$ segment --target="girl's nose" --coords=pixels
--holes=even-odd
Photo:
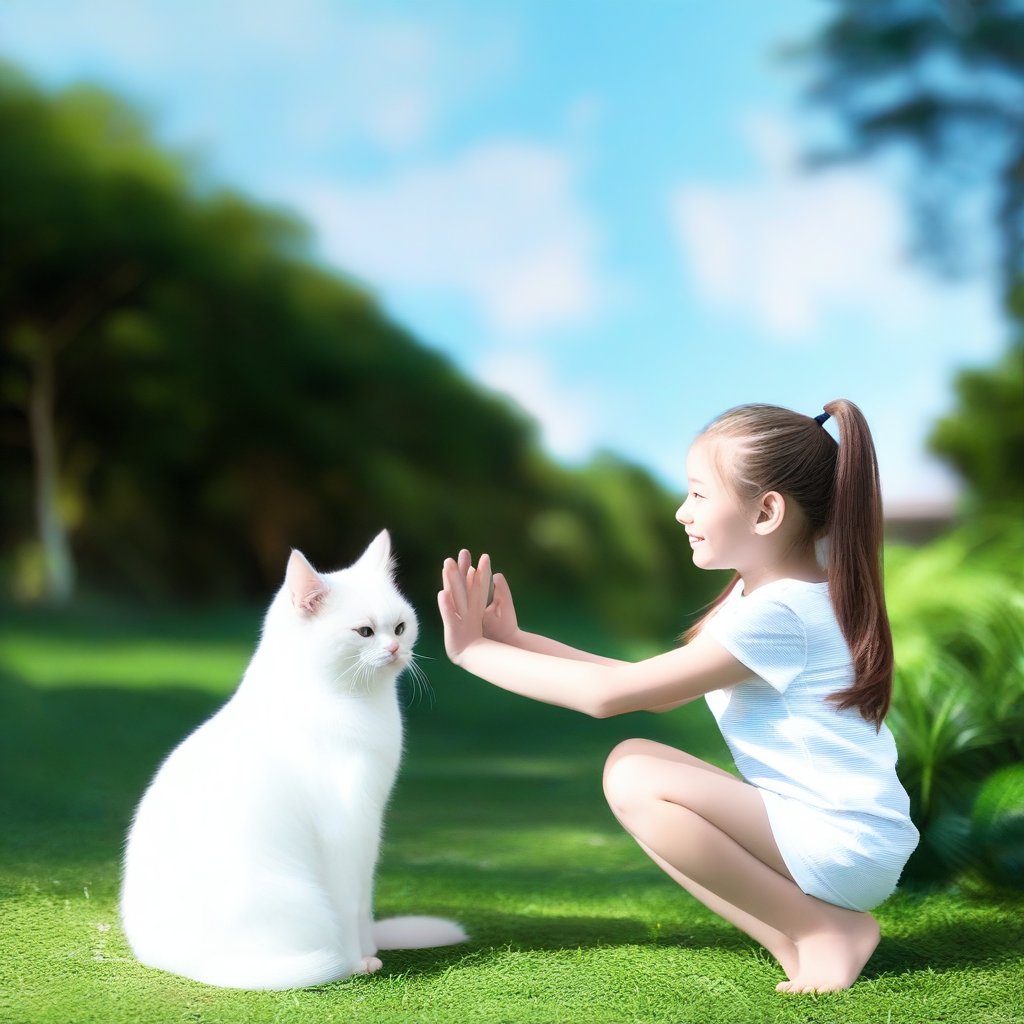
[[[675,517],[677,522],[684,526],[690,519],[686,511],[687,504],[685,501],[678,509]]]

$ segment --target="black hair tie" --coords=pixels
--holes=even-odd
[[[814,417],[815,422],[822,426],[824,425],[825,421],[830,418],[831,414],[827,412],[824,412]]]

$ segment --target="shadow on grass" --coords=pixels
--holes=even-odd
[[[536,915],[499,912],[488,912],[465,922],[471,938],[464,944],[429,949],[381,951],[380,956],[384,965],[380,976],[425,977],[474,964],[483,964],[520,953],[546,952],[551,953],[607,949],[623,947],[668,946],[696,950],[713,949],[741,952],[758,948],[738,932],[725,925],[702,923],[683,929],[669,929],[654,938],[652,923],[633,918]]]
[[[633,946],[660,946],[696,951],[714,950],[753,954],[761,948],[729,925],[704,921],[663,926],[655,936],[652,922],[633,918],[616,918],[536,915],[489,912],[464,922],[472,937],[463,945],[411,951],[387,951],[381,954],[387,974],[429,975],[469,961],[485,961],[520,952],[553,952]],[[926,923],[916,935],[883,938],[863,974],[864,979],[920,972],[933,973],[1019,964],[1024,941],[1024,925],[1018,922],[1001,925],[952,922],[946,924]]]
[[[158,693],[87,685],[64,689],[35,689],[7,673],[0,673],[0,809],[7,825],[6,856],[52,870],[67,863],[87,863],[119,856],[124,832],[143,789],[163,757],[190,730],[217,706],[218,700],[187,688],[165,689]]]
[[[885,933],[864,974],[865,978],[876,977],[882,974],[923,971],[942,971],[1019,964],[1024,946],[1024,899],[1015,898],[1016,912],[1010,907],[999,905],[1001,912],[995,920],[972,921],[958,914],[956,920],[937,922],[925,909],[919,927],[909,935],[888,937]],[[994,901],[984,905],[991,910]]]

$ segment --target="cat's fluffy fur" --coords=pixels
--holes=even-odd
[[[319,575],[298,551],[292,553],[284,583],[268,610],[260,643],[233,698],[170,753],[141,800],[127,839],[121,897],[122,924],[133,951],[142,963],[211,984],[250,989],[279,989],[308,986],[378,969],[377,949],[445,945],[466,938],[458,924],[431,918],[401,918],[372,923],[372,892],[383,814],[401,757],[402,727],[396,691],[397,677],[410,662],[417,631],[416,613],[394,585],[389,536],[384,530],[350,568]]]

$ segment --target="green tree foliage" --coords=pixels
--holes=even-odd
[[[972,212],[968,205],[979,187],[992,193],[991,213],[997,237],[1007,296],[1024,269],[1024,12],[1016,0],[831,0],[833,12],[815,39],[791,52],[810,66],[809,99],[833,113],[843,134],[840,142],[816,159],[851,159],[898,147],[916,157],[908,197],[917,212],[922,244],[919,255],[953,271],[978,250],[964,236],[960,218]]]
[[[3,273],[0,282],[4,346],[10,360],[22,366],[23,375],[6,381],[3,397],[26,413],[34,462],[34,500],[48,586],[56,596],[67,596],[75,582],[65,522],[76,515],[61,464],[61,431],[56,404],[62,381],[57,365],[115,309],[134,301],[157,263],[168,264],[180,242],[177,168],[146,147],[140,123],[107,97],[82,89],[50,108],[23,83],[6,73],[2,82],[5,100],[0,118],[4,147],[0,236],[4,241]],[[95,390],[102,391],[106,383],[99,377]]]
[[[709,582],[693,570],[672,520],[675,501],[637,468],[606,458],[583,472],[558,467],[539,450],[534,425],[503,400],[482,391],[384,316],[364,290],[313,263],[306,226],[230,193],[199,191],[186,164],[158,150],[137,114],[106,93],[80,87],[49,97],[9,69],[0,76],[0,236],[3,246],[0,307],[0,563],[21,592],[67,598],[78,574],[88,588],[147,598],[263,598],[278,582],[292,545],[326,568],[345,563],[383,525],[393,529],[404,581],[420,604],[432,605],[441,559],[461,546],[490,550],[519,592],[553,589],[622,629],[678,631],[681,612],[704,599]]]
[[[930,447],[953,466],[968,486],[973,503],[983,509],[1005,508],[1011,517],[1019,518],[1024,511],[1024,357],[1024,341],[1012,344],[999,363],[991,369],[964,370],[955,379],[958,409],[937,423],[930,437]]]
[[[995,368],[964,370],[956,380],[958,407],[937,426],[929,446],[965,479],[974,508],[1012,504],[1018,514],[1024,505],[1024,474],[1020,470],[1024,448],[1024,10],[1018,0],[832,0],[833,13],[814,40],[792,52],[812,68],[808,97],[834,114],[843,136],[839,145],[815,158],[820,161],[866,157],[884,152],[916,157],[907,192],[918,228],[917,256],[945,273],[965,273],[991,258],[980,241],[978,209],[988,210],[1004,305],[1011,328],[1010,350]]]

